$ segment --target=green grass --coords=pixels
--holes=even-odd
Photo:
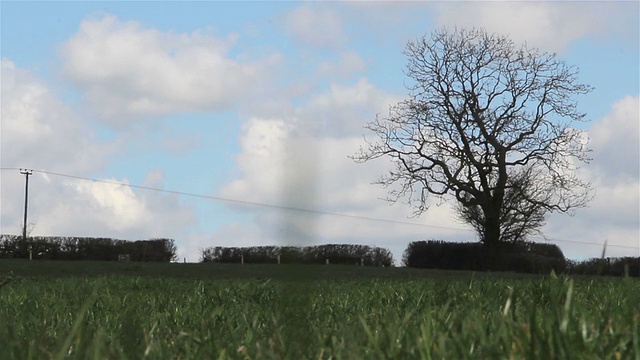
[[[497,273],[481,274],[404,269],[327,266],[75,263],[0,261],[0,294],[0,359],[15,359],[368,359],[640,359],[639,330],[640,280],[626,278],[596,278],[536,277]]]

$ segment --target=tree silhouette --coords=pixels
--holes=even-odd
[[[584,115],[577,110],[576,95],[586,94],[593,88],[577,82],[577,68],[567,65],[553,54],[543,53],[526,45],[518,46],[507,37],[488,33],[481,29],[448,31],[444,29],[408,43],[405,52],[408,59],[406,74],[411,81],[408,87],[410,98],[391,107],[387,117],[378,116],[364,127],[376,134],[376,141],[365,140],[368,145],[352,157],[356,162],[364,162],[383,157],[391,159],[395,168],[376,182],[389,188],[389,200],[395,202],[405,198],[417,217],[429,207],[429,194],[445,200],[455,200],[460,218],[473,226],[490,254],[495,254],[499,244],[510,241],[520,241],[543,225],[545,216],[548,212],[569,212],[573,209],[585,206],[590,199],[590,184],[582,181],[577,175],[578,164],[589,162],[585,133],[572,125],[584,121]]]

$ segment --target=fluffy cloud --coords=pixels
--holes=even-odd
[[[29,208],[29,225],[33,235],[101,236],[128,238],[176,237],[194,222],[192,209],[180,203],[177,196],[142,190],[136,192],[128,186],[82,180],[36,171],[30,179]],[[18,68],[11,60],[2,59],[1,145],[1,163],[4,168],[24,168],[41,169],[57,173],[90,177],[95,173],[99,173],[122,145],[122,140],[116,139],[108,143],[99,141],[93,133],[70,108],[56,98],[45,84],[26,70]],[[15,169],[2,170],[0,190],[2,200],[0,233],[21,233],[24,192],[24,177]],[[161,187],[163,172],[157,169],[149,172],[146,185]],[[127,183],[126,179],[110,179],[102,179]]]
[[[277,61],[277,56],[258,62],[241,62],[229,57],[229,50],[236,38],[234,34],[223,40],[197,31],[191,34],[168,32],[145,28],[133,21],[121,21],[113,15],[100,18],[91,18],[82,22],[77,33],[61,47],[60,54],[64,62],[64,75],[85,93],[87,104],[113,125],[122,126],[132,119],[181,111],[215,110],[226,109],[235,104],[239,96],[250,97],[249,91],[270,72],[266,70]]]
[[[489,32],[496,32],[510,35],[511,39],[519,43],[525,41],[531,46],[552,52],[562,52],[572,41],[587,36],[599,36],[606,32],[613,31],[620,35],[633,35],[630,31],[619,29],[619,22],[635,21],[637,31],[637,4],[630,3],[580,2],[536,2],[511,1],[507,2],[463,2],[449,3],[439,2],[432,5],[437,12],[436,19],[436,25],[466,27],[473,26],[486,28]],[[635,20],[628,13],[636,13]]]
[[[125,185],[121,186],[98,182],[77,182],[70,184],[81,199],[86,199],[89,206],[82,207],[91,214],[100,212],[99,210],[104,209],[115,216],[111,219],[111,227],[117,231],[129,230],[138,224],[149,221],[145,210],[146,206],[143,202],[136,201],[136,197],[132,189]],[[107,181],[116,182],[116,179],[106,179]],[[124,184],[128,184],[125,180]]]
[[[376,114],[388,111],[388,105],[398,101],[398,97],[386,93],[376,88],[365,79],[361,79],[349,86],[332,84],[326,92],[318,94],[290,112],[287,116],[272,118],[252,117],[244,126],[240,141],[242,151],[236,158],[237,165],[243,176],[231,182],[223,189],[222,194],[234,198],[248,196],[257,201],[274,202],[273,193],[277,196],[282,193],[291,194],[293,190],[300,188],[300,195],[321,192],[325,202],[332,198],[345,199],[361,194],[362,190],[346,192],[341,191],[349,184],[338,182],[334,174],[362,174],[364,165],[360,168],[347,156],[355,153],[362,143],[363,125],[374,118]],[[371,182],[380,174],[381,168],[376,168],[366,182]],[[286,190],[274,192],[278,187]]]

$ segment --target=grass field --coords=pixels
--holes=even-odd
[[[365,268],[342,266],[280,265],[160,264],[0,260],[0,313],[0,359],[284,359],[640,359],[640,280],[627,278],[575,278],[494,273],[445,272],[398,268]]]

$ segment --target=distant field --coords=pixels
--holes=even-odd
[[[436,278],[451,279],[456,278],[467,279],[471,277],[525,278],[540,277],[536,275],[509,273],[491,273],[403,268],[366,267],[339,265],[305,265],[289,264],[285,265],[267,264],[251,264],[181,263],[126,262],[88,261],[63,261],[41,260],[30,261],[26,260],[0,259],[0,276],[11,273],[22,276],[67,277],[85,276],[128,275],[150,277],[164,277],[198,279],[251,278],[298,279],[331,279],[335,278],[348,279],[372,278],[379,279],[397,279]]]
[[[395,268],[364,268],[345,266],[283,265],[165,264],[0,260],[0,319],[0,359],[284,359],[523,359],[640,359],[640,280],[626,278],[560,278],[498,273],[468,273]]]

